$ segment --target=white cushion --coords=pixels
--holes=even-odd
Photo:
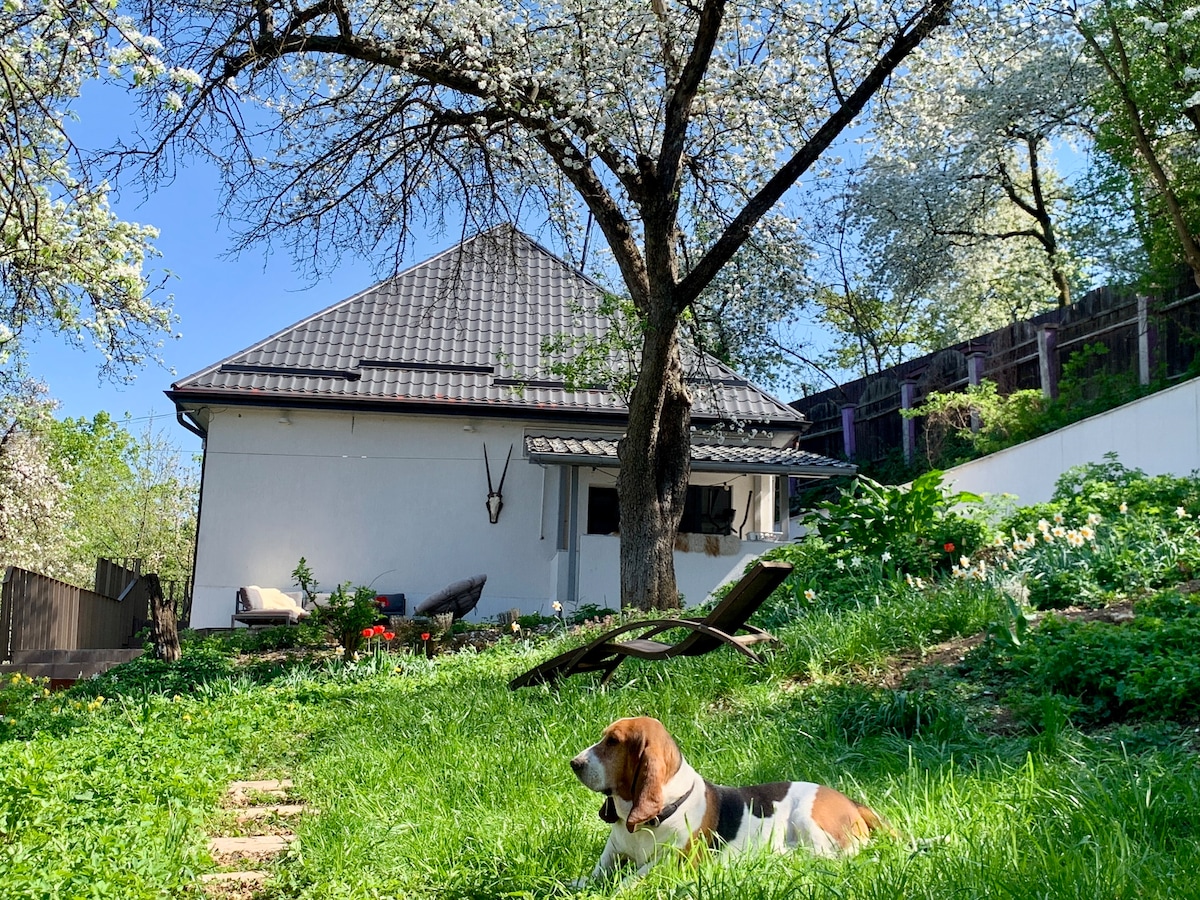
[[[297,599],[287,593],[275,588],[264,588],[252,585],[242,589],[250,610],[282,611],[293,612],[298,617],[308,616],[309,612],[303,608]]]

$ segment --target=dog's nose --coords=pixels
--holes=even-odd
[[[577,773],[581,771],[585,767],[586,763],[584,759],[580,756],[577,756],[570,761],[570,764],[573,770]]]

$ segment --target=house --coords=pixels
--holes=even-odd
[[[573,389],[549,369],[546,340],[557,338],[563,347],[604,334],[608,321],[596,313],[602,289],[519,231],[506,226],[489,231],[361,292],[175,383],[168,393],[181,423],[204,438],[204,451],[191,625],[198,628],[229,625],[237,588],[249,584],[288,588],[297,561],[304,556],[324,591],[341,582],[373,585],[380,593],[405,592],[410,607],[451,582],[480,573],[489,577],[475,616],[487,618],[509,610],[549,613],[553,601],[620,608],[615,452],[628,411],[618,395],[603,388]],[[791,448],[805,418],[708,356],[692,353],[689,362],[695,402],[692,483],[676,555],[677,581],[687,603],[696,604],[787,534],[788,477],[822,478],[854,471],[852,466]]]

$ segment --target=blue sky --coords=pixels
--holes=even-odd
[[[199,450],[200,440],[175,423],[173,406],[164,395],[171,383],[254,343],[299,320],[378,281],[369,261],[346,259],[316,282],[296,272],[288,252],[258,246],[235,259],[226,258],[232,237],[219,221],[220,200],[216,172],[200,166],[182,172],[173,183],[161,187],[147,198],[128,188],[111,204],[124,219],[154,225],[161,230],[156,246],[163,255],[151,263],[158,273],[172,272],[165,290],[173,295],[180,339],[166,341],[161,353],[168,369],[148,363],[129,386],[99,380],[100,356],[93,350],[67,346],[52,335],[39,335],[30,350],[29,372],[44,381],[59,404],[58,417],[90,417],[103,410],[117,418],[131,417],[131,429],[136,435],[151,417],[180,448]],[[103,101],[85,97],[73,136],[82,143],[98,144],[112,134],[114,123],[132,123],[131,114],[120,96],[107,95]],[[409,263],[419,262],[455,241],[452,235],[427,240],[417,239]]]
[[[233,237],[220,220],[219,176],[207,164],[181,170],[175,181],[160,186],[147,198],[130,184],[111,198],[113,207],[124,220],[157,226],[161,235],[155,243],[162,257],[151,261],[152,279],[170,272],[164,291],[173,295],[179,339],[165,339],[161,353],[166,368],[149,362],[129,385],[99,379],[102,358],[96,351],[67,345],[53,335],[41,334],[29,345],[29,372],[47,384],[51,396],[59,402],[58,417],[91,417],[103,410],[119,420],[128,417],[130,430],[138,435],[147,422],[183,450],[200,450],[200,439],[176,423],[174,407],[163,393],[174,382],[247,347],[309,315],[374,284],[380,278],[369,260],[344,258],[315,281],[297,270],[288,251],[259,245],[236,258],[227,258]],[[80,119],[70,127],[71,136],[81,147],[107,148],[137,124],[133,105],[119,86],[91,84],[75,107]],[[415,236],[403,266],[417,263],[454,244],[460,235],[452,229],[443,235]]]

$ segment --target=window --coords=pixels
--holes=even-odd
[[[727,486],[711,486],[689,485],[679,531],[689,533],[727,535],[731,533],[735,514],[732,504],[732,489]],[[590,486],[588,493],[587,534],[612,534],[619,532],[619,513],[617,492],[615,488]]]
[[[588,493],[587,534],[612,534],[619,531],[619,520],[618,497],[616,489],[611,487],[590,486]]]
[[[703,486],[689,485],[684,510],[678,531],[687,533],[727,535],[731,533],[735,512],[732,506],[732,489],[727,486]]]

